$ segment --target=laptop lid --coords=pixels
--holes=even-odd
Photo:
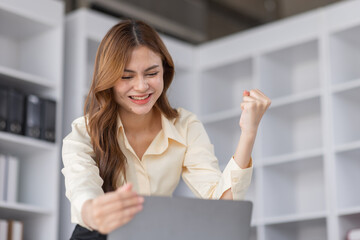
[[[115,230],[108,235],[108,240],[140,240],[144,239],[153,240],[218,240],[248,240],[250,232],[250,225],[252,209],[252,203],[248,201],[214,200],[208,200],[178,197],[174,198],[168,197],[146,196],[143,210],[136,215],[129,223]]]

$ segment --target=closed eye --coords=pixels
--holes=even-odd
[[[154,76],[155,76],[160,72],[153,72],[155,73],[150,73],[146,75],[151,77]]]

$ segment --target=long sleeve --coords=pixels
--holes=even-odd
[[[241,169],[232,158],[230,160],[223,172],[223,173],[219,170],[218,161],[214,154],[213,146],[210,142],[209,138],[201,122],[193,115],[188,123],[187,138],[187,151],[184,159],[182,176],[185,182],[196,196],[203,198],[219,199],[225,191],[231,188],[233,195],[233,199],[239,200],[244,198],[251,181],[252,173],[252,166],[246,169]]]
[[[65,178],[66,195],[71,204],[71,221],[86,227],[81,216],[81,210],[84,202],[88,200],[104,194],[102,187],[103,181],[99,174],[99,170],[93,158],[94,154],[90,139],[85,126],[84,117],[75,120],[72,124],[72,132],[64,138],[63,142],[62,155],[64,166],[62,172]]]

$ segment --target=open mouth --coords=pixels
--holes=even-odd
[[[128,97],[134,100],[145,100],[149,98],[152,94],[146,94],[148,95],[138,96],[130,96]]]

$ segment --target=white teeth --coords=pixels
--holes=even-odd
[[[149,94],[148,95],[141,97],[131,96],[129,97],[135,100],[143,100],[149,97],[151,95]]]

